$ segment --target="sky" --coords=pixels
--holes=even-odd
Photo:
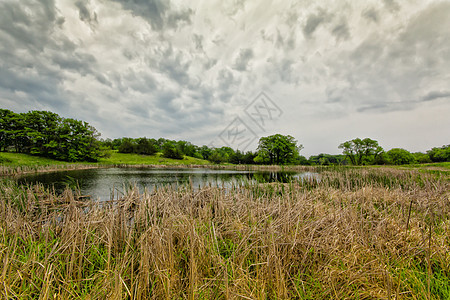
[[[0,0],[0,107],[19,112],[34,110],[50,110],[64,117],[87,121],[101,133],[103,138],[135,137],[164,138],[189,141],[197,145],[228,146],[242,150],[255,150],[260,137],[276,134],[291,135],[304,147],[300,154],[307,156],[322,153],[338,154],[339,143],[359,137],[376,139],[386,151],[397,146],[415,152],[450,143],[450,1],[428,0],[301,1],[199,0],[182,1],[154,0]]]

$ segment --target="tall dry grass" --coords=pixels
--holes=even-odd
[[[177,189],[162,188],[151,193],[140,194],[137,189],[130,189],[124,198],[102,203],[83,201],[76,192],[67,189],[63,195],[56,195],[40,186],[19,187],[9,181],[0,184],[0,296],[6,299],[258,299],[448,299],[450,295],[450,200],[448,179],[414,172],[385,169],[323,171],[320,182],[313,179],[289,184],[250,185],[226,189],[206,187],[198,190],[187,186]]]
[[[104,168],[108,166],[97,164],[98,165],[68,164],[61,164],[59,165],[41,165],[25,166],[16,166],[0,165],[0,176],[20,176],[28,174],[42,173],[63,171],[78,170],[93,169],[100,168]]]

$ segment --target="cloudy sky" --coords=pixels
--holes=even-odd
[[[231,146],[254,151],[259,137],[277,133],[293,135],[304,146],[303,155],[341,152],[337,147],[341,142],[358,137],[368,137],[378,140],[384,148],[401,147],[413,151],[424,151],[432,147],[450,143],[450,1],[399,0],[345,1],[235,1],[196,0],[184,1],[152,0],[0,0],[0,106],[18,112],[33,110],[50,110],[67,117],[85,120],[97,128],[104,139],[127,136],[184,139],[199,145]]]

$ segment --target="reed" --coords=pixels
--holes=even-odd
[[[0,183],[0,296],[5,299],[258,299],[447,299],[450,295],[450,184],[448,178],[411,171],[388,169],[330,169],[321,173],[321,178],[289,183],[235,186],[228,189],[209,187],[194,190],[189,184],[176,189],[162,187],[152,192],[139,193],[138,188],[130,188],[124,197],[101,203],[85,200],[75,191],[67,189],[61,196],[39,185],[24,187],[5,180]]]

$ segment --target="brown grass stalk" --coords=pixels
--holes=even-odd
[[[139,193],[138,188],[130,190],[124,197],[105,202],[94,202],[80,198],[70,189],[59,195],[40,186],[20,187],[11,182],[0,182],[0,262],[0,298],[89,299],[387,299],[400,299],[439,299],[446,295],[445,284],[449,282],[450,267],[450,219],[449,180],[413,172],[387,169],[371,170],[324,171],[320,181],[301,181],[290,184],[247,185],[230,189],[207,187],[197,190],[189,186],[178,188],[160,188],[152,192]],[[417,186],[418,174],[421,184]]]

